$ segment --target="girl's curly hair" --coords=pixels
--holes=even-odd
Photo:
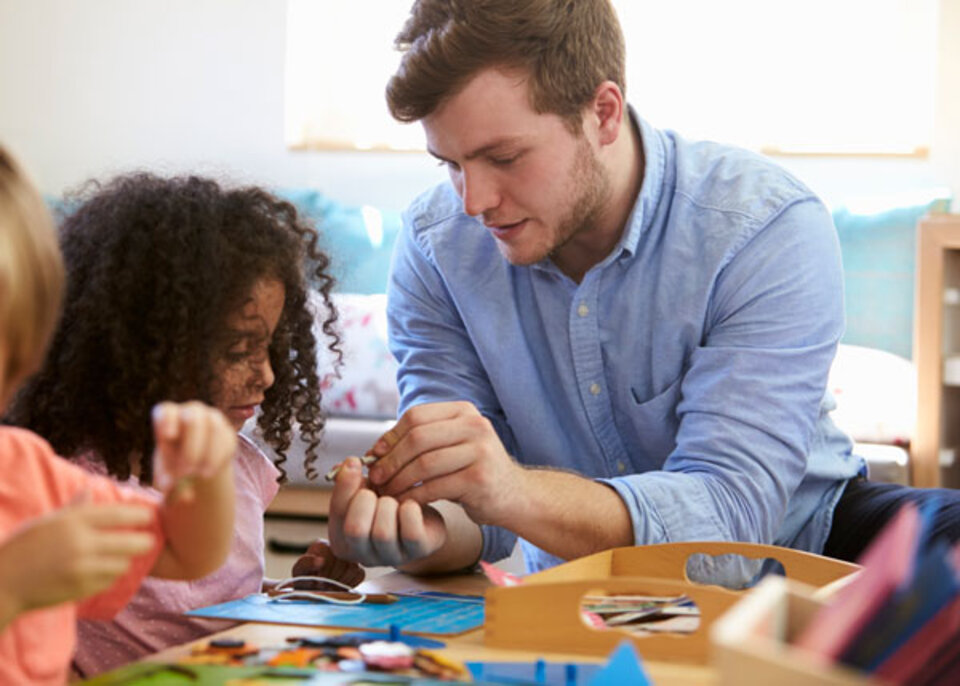
[[[150,409],[159,401],[198,399],[209,403],[216,381],[213,364],[225,354],[229,338],[227,318],[241,307],[259,278],[275,278],[285,286],[285,306],[268,351],[276,382],[266,391],[258,422],[264,438],[275,449],[282,479],[295,419],[306,446],[305,472],[311,479],[324,421],[313,322],[319,321],[336,365],[343,361],[336,327],[337,314],[329,295],[334,281],[327,271],[330,259],[317,248],[318,233],[298,217],[295,207],[257,187],[226,189],[213,180],[195,177],[162,178],[148,173],[136,173],[84,188],[78,199],[82,202],[63,222],[60,237],[68,274],[63,314],[43,369],[18,394],[5,421],[30,428],[46,438],[58,453],[73,458],[93,451],[115,478],[129,479],[132,461],[139,460],[140,482],[151,482],[153,443]],[[308,301],[309,281],[319,292],[323,311],[314,313]]]

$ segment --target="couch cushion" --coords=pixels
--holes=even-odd
[[[338,323],[342,336],[343,363],[339,377],[332,373],[332,357],[321,348],[318,356],[323,392],[323,406],[329,415],[390,419],[395,419],[399,400],[396,378],[397,365],[387,346],[386,294],[363,295],[346,293],[333,293],[333,301],[339,312]],[[324,340],[318,331],[318,340]]]
[[[924,190],[873,197],[853,198],[832,211],[840,242],[844,271],[846,329],[843,339],[844,343],[882,349],[907,358],[912,357],[913,305],[915,266],[916,224],[926,213],[947,210],[950,194],[949,189],[932,188]]]
[[[302,189],[277,190],[278,195],[293,203],[302,215],[313,221],[320,234],[320,247],[331,259],[330,273],[336,278],[335,290],[342,293],[372,294],[385,292],[394,242],[402,224],[399,212],[364,206],[360,207],[344,205],[314,190]]]
[[[907,446],[913,435],[916,418],[916,367],[911,361],[888,352],[865,347],[841,344],[829,374],[828,387],[836,399],[837,406],[832,415],[834,422],[856,442],[888,444]]]

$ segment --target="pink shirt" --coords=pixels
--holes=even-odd
[[[22,614],[0,633],[0,684],[62,684],[66,682],[69,664],[76,641],[76,620],[78,616],[109,618],[122,608],[134,593],[143,578],[152,568],[165,542],[158,516],[148,529],[156,534],[157,543],[151,552],[134,559],[130,571],[106,591],[79,603],[68,603]],[[110,479],[90,474],[56,456],[49,444],[31,432],[10,427],[0,427],[0,546],[25,523],[70,504],[86,490],[92,503],[137,502],[157,510],[155,501],[118,485]]]
[[[148,579],[126,608],[110,622],[79,621],[79,644],[73,667],[81,676],[88,677],[144,657],[160,650],[187,642],[234,625],[229,622],[183,616],[185,611],[243,597],[260,591],[264,575],[263,514],[278,491],[277,477],[280,472],[259,449],[241,434],[235,466],[236,494],[236,525],[231,551],[224,565],[211,575],[191,582]],[[137,489],[159,501],[161,497],[159,491],[137,485]],[[103,469],[97,464],[85,462],[87,469]]]

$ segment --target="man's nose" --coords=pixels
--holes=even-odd
[[[477,169],[468,171],[464,169],[462,173],[461,184],[461,194],[464,210],[468,215],[479,216],[490,210],[500,206],[500,194],[496,180],[489,174]]]

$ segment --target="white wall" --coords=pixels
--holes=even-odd
[[[0,0],[0,139],[17,152],[44,190],[55,194],[86,179],[135,167],[220,174],[232,179],[274,185],[315,187],[350,204],[370,203],[398,210],[443,173],[427,155],[406,154],[288,152],[283,143],[283,115],[285,0]],[[348,68],[349,54],[343,64],[330,67]]]
[[[273,186],[315,187],[344,202],[400,209],[419,191],[445,175],[426,155],[412,154],[288,152],[283,143],[283,112],[285,0],[0,0],[0,140],[17,152],[46,192],[58,193],[87,179],[137,167],[169,171],[194,171]],[[956,84],[960,65],[957,46],[941,50],[951,63],[941,69],[940,82],[953,95],[941,97],[937,147],[930,161],[782,160],[829,201],[840,202],[848,195],[947,184],[960,196],[960,139]],[[943,36],[960,35],[960,0],[942,0]],[[331,68],[349,69],[350,54]]]

